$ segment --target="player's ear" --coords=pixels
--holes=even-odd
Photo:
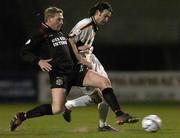
[[[95,15],[99,16],[101,12],[98,10],[96,10]]]
[[[48,20],[51,22],[53,20],[52,16],[51,18],[50,16]]]
[[[53,20],[53,16],[50,16],[47,18],[47,22],[51,22]]]

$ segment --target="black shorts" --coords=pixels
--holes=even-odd
[[[51,88],[64,88],[68,91],[70,90],[72,86],[81,86],[83,85],[83,81],[85,76],[87,72],[88,71],[87,66],[81,64],[77,64],[72,70],[67,73],[63,72],[56,70],[58,71],[52,70],[53,71],[49,72],[49,76],[50,80]]]

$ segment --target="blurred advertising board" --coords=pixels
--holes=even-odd
[[[125,101],[175,101],[180,101],[180,72],[109,72],[109,76],[112,82],[112,85],[114,89],[117,96],[118,96],[120,100]]]
[[[6,73],[0,74],[0,102],[28,102],[37,101],[38,90],[37,88],[38,84],[37,83],[37,79],[35,74],[24,72],[26,73],[19,72],[15,72],[13,73]]]
[[[180,101],[180,72],[108,72],[109,77],[112,83],[113,88],[118,100],[127,102],[130,101]],[[39,92],[38,101],[42,102],[46,102],[51,100],[51,96],[49,86],[49,79],[47,73],[39,73]],[[74,87],[71,91],[68,97],[68,99],[72,99],[78,97],[82,95],[82,93],[80,89],[76,87]]]

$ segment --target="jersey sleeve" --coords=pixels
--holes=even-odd
[[[39,44],[40,45],[43,38],[42,37],[40,34],[38,34],[28,39],[22,48],[20,52],[20,54],[23,60],[27,62],[29,62],[33,64],[38,64],[38,63],[40,59],[37,55],[36,53],[38,49]]]
[[[81,41],[81,40],[83,36],[83,32],[81,31],[81,27],[78,25],[76,25],[71,31],[69,35],[68,36],[69,38],[73,38],[74,42],[76,43],[80,41]]]
[[[87,41],[87,36],[88,38],[90,31],[89,33],[89,29],[88,29],[91,23],[91,20],[88,18],[86,18],[82,20],[77,23],[71,31],[68,36],[68,37],[73,38],[73,39],[76,44],[80,43],[78,44],[85,44],[86,39]]]

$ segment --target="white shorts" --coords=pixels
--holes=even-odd
[[[104,68],[100,62],[94,54],[91,54],[91,58],[93,66],[92,69],[105,77],[108,78],[108,76],[104,69]],[[83,94],[87,95],[91,95],[95,90],[95,88],[93,87],[80,87],[81,91],[82,89]]]

